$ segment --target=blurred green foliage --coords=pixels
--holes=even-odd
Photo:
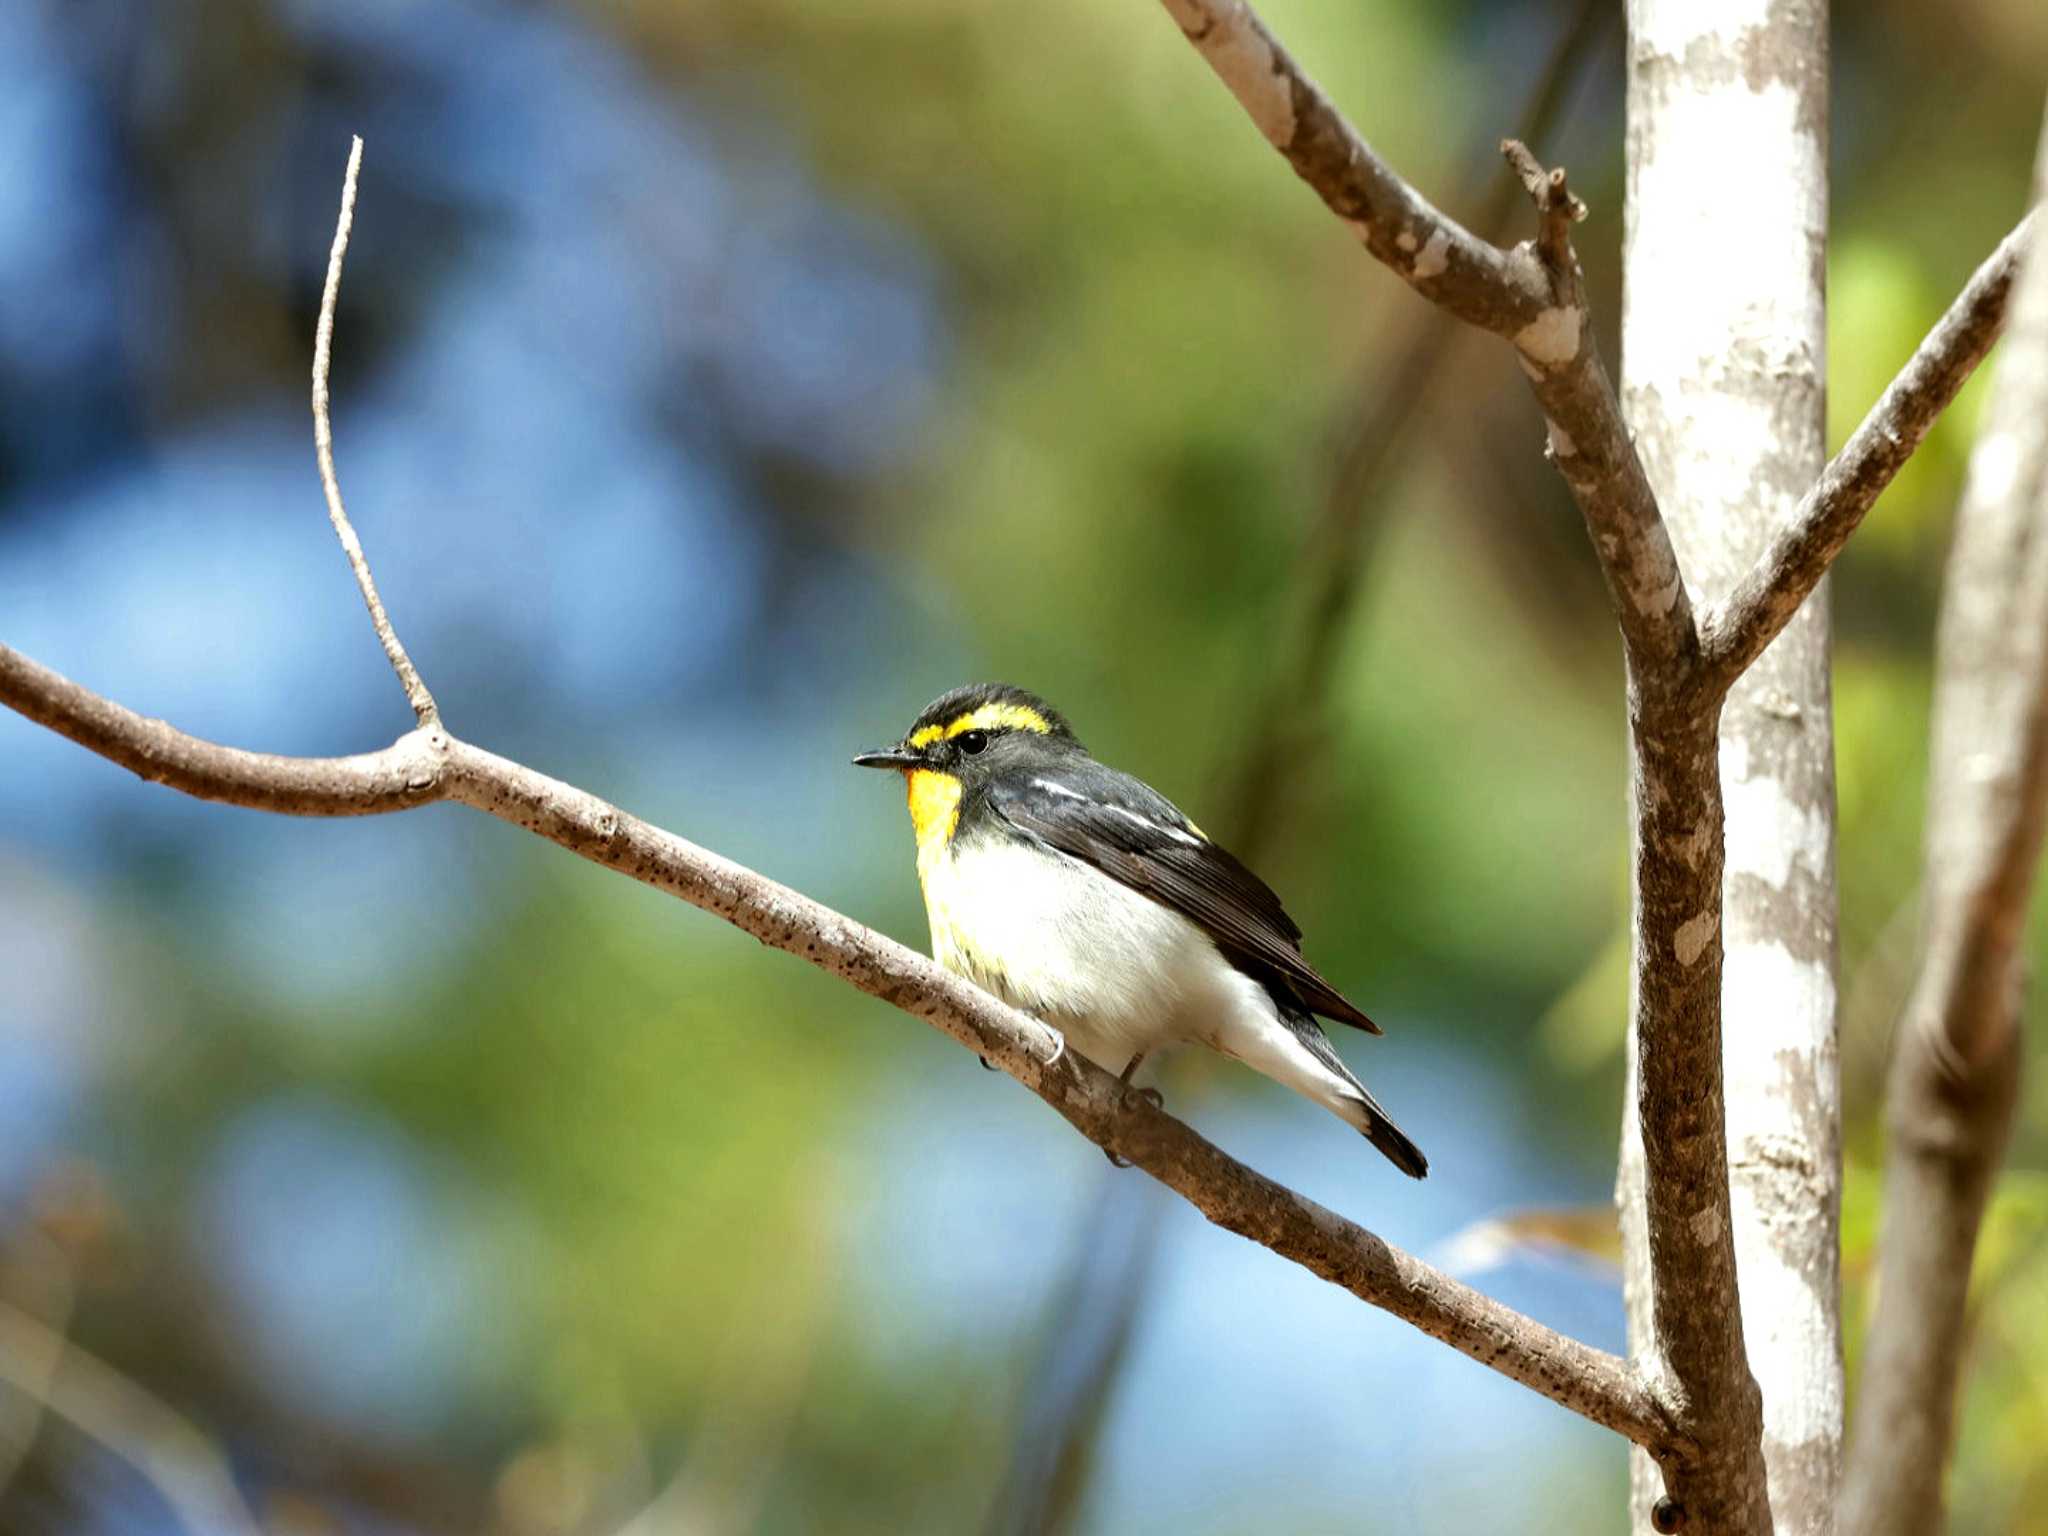
[[[170,873],[139,853],[95,899],[94,928],[125,1048],[107,1070],[105,1175],[121,1193],[118,1231],[78,1249],[81,1325],[109,1356],[224,1421],[266,1422],[284,1445],[326,1436],[237,1374],[238,1345],[211,1336],[185,1211],[222,1126],[263,1097],[315,1086],[425,1150],[477,1339],[438,1400],[439,1469],[390,1425],[354,1428],[355,1489],[383,1490],[420,1528],[587,1531],[724,1445],[775,1469],[764,1486],[686,1485],[740,1530],[878,1532],[969,1530],[1000,1482],[1037,1316],[910,1350],[844,1259],[885,1158],[873,1106],[900,1103],[913,1159],[948,1158],[902,1089],[994,1095],[899,1017],[650,893],[483,826],[459,846],[488,876],[486,922],[459,926],[412,985],[371,1005],[290,996],[217,964]],[[928,695],[974,674],[1008,675],[1058,700],[1100,755],[1142,774],[1197,814],[1244,747],[1235,702],[1253,697],[1297,630],[1298,553],[1330,474],[1336,410],[1400,335],[1413,304],[1270,154],[1150,0],[1053,0],[1028,8],[931,0],[742,0],[625,6],[590,0],[581,14],[690,99],[768,115],[849,198],[907,226],[933,255],[954,352],[915,452],[849,487],[789,489],[787,526],[846,554],[904,623],[903,649],[864,656],[856,694],[823,703],[852,747],[895,730]],[[1575,515],[1540,458],[1536,417],[1503,354],[1446,337],[1445,385],[1370,512],[1381,525],[1323,728],[1282,786],[1281,840],[1264,862],[1339,985],[1439,1034],[1514,1086],[1516,1129],[1573,1189],[1599,1188],[1618,1133],[1627,897],[1620,664]],[[1892,0],[1838,18],[1837,237],[1831,254],[1830,436],[1843,437],[2019,207],[2047,55],[2033,0],[1974,0],[1961,26]],[[1944,544],[1983,382],[1966,391],[1857,537],[1835,580],[1848,1186],[1843,1230],[1851,1326],[1868,1316],[1884,1043],[1911,967],[1932,627]],[[1550,7],[1272,2],[1267,18],[1396,164],[1432,194],[1471,178],[1464,147],[1495,135],[1562,14]],[[2048,1113],[2031,1095],[1980,1254],[1979,1317],[1955,1480],[1958,1534],[2048,1529]],[[796,782],[858,857],[818,896],[923,942],[898,808],[839,770],[819,732],[819,771]],[[1610,327],[1619,202],[1617,47],[1608,47],[1558,140],[1596,211],[1581,236]],[[1618,1451],[1604,1461],[1535,1468],[1521,1508],[1618,1531]],[[1046,1152],[1048,1185],[1094,1175],[1064,1149]],[[711,814],[685,833],[731,848]]]

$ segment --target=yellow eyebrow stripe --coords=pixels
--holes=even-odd
[[[906,745],[913,749],[921,749],[941,739],[950,739],[971,730],[992,731],[1007,728],[1021,729],[1040,734],[1052,734],[1052,724],[1038,711],[1017,703],[1005,702],[986,704],[956,718],[943,726],[931,725],[921,728],[908,738]]]

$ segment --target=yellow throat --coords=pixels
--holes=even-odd
[[[916,838],[918,867],[921,879],[925,878],[931,865],[942,856],[956,828],[962,789],[961,781],[952,775],[928,769],[915,769],[907,774],[907,800]]]

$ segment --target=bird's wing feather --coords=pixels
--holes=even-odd
[[[1300,931],[1271,889],[1246,866],[1199,831],[1174,805],[1137,778],[1088,762],[996,781],[988,789],[990,807],[1019,831],[1093,867],[1135,891],[1182,914],[1204,931],[1232,963],[1270,988],[1282,988],[1308,1011],[1379,1034],[1379,1027],[1328,982],[1301,956]]]

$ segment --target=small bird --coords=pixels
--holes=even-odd
[[[941,964],[1060,1030],[1071,1049],[1127,1082],[1148,1053],[1191,1040],[1233,1057],[1338,1114],[1411,1178],[1425,1177],[1427,1160],[1337,1056],[1315,1015],[1382,1032],[1302,957],[1299,930],[1270,887],[1147,784],[1094,760],[1058,711],[1022,688],[988,682],[955,689],[929,704],[896,746],[860,753],[854,764],[904,773],[935,957]]]

